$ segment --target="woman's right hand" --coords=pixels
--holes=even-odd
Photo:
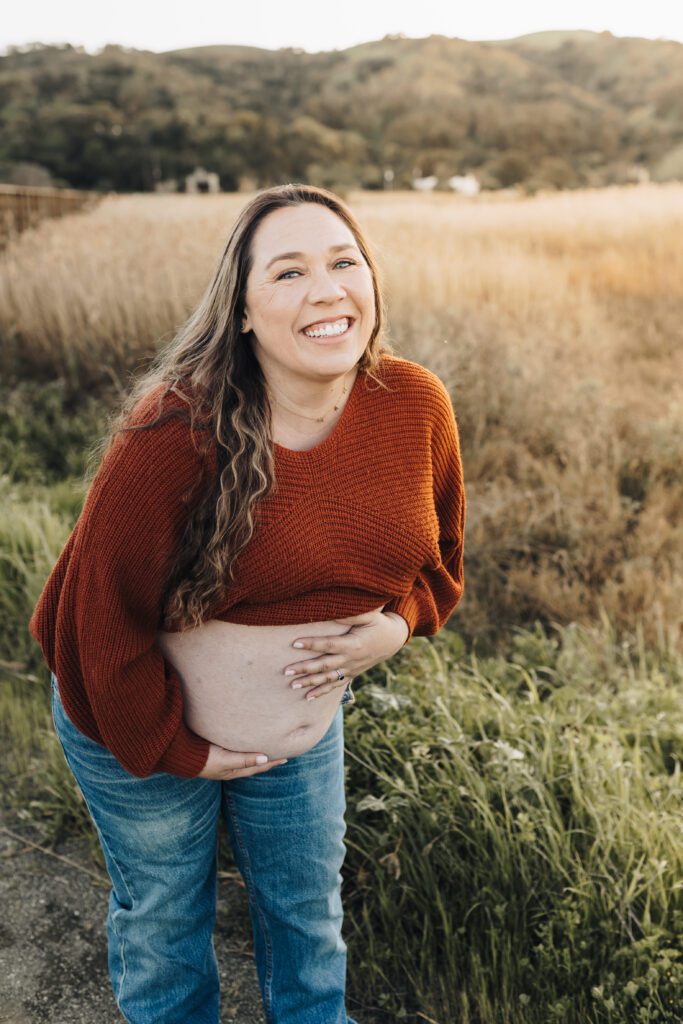
[[[246,777],[267,771],[286,762],[287,758],[274,759],[262,764],[257,763],[257,758],[266,756],[262,754],[232,751],[211,743],[209,747],[209,754],[203,769],[197,777],[218,780],[229,780]]]

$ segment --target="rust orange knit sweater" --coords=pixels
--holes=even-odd
[[[257,530],[235,564],[235,582],[226,588],[224,604],[213,618],[256,625],[302,623],[359,614],[382,605],[406,618],[411,635],[434,635],[444,624],[462,596],[465,499],[458,430],[449,394],[439,377],[421,365],[393,355],[383,355],[378,374],[389,389],[385,390],[360,370],[335,429],[322,443],[305,452],[274,445],[276,486],[261,504]],[[179,677],[154,640],[162,620],[161,598],[190,507],[189,496],[205,470],[188,424],[174,418],[156,429],[117,435],[91,484],[81,513],[45,585],[28,625],[58,683],[66,712],[80,731],[107,747],[127,770],[141,778],[157,770],[193,778],[204,768],[210,744],[184,724]],[[160,387],[136,405],[134,422],[152,422]],[[171,394],[164,401],[178,406],[182,401]]]

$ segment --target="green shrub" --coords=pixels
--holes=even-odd
[[[43,383],[21,381],[0,390],[0,465],[12,481],[29,481],[35,484],[55,482],[70,476],[78,476],[83,473],[85,456],[88,446],[106,428],[106,412],[102,400],[93,395],[70,396],[65,382],[61,379]]]

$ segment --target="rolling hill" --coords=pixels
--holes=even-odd
[[[246,46],[211,46],[155,53],[109,45],[94,55],[71,45],[12,47],[0,59],[0,181],[15,181],[23,175],[74,187],[148,191],[164,180],[181,178],[199,164],[219,174],[222,188],[230,191],[250,182],[259,187],[281,180],[307,180],[331,187],[383,188],[385,168],[393,171],[393,188],[409,187],[414,176],[435,174],[443,187],[452,174],[473,173],[487,189],[520,184],[528,190],[605,185],[628,180],[635,172],[659,180],[683,179],[683,44],[583,31],[551,31],[500,41],[470,41],[438,35],[415,39],[396,34],[341,50],[309,53],[297,48],[269,50]]]

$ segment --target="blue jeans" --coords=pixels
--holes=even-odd
[[[345,1011],[346,946],[342,938],[341,867],[345,856],[343,711],[341,704],[328,731],[312,749],[267,772],[226,782],[199,778],[188,779],[159,771],[144,779],[129,774],[105,747],[82,734],[67,717],[60,700],[56,676],[52,673],[52,714],[62,749],[95,825],[112,885],[107,920],[109,973],[118,1007],[129,1024],[219,1024],[219,981],[213,938],[216,909],[216,855],[219,819],[224,816],[233,853],[248,895],[258,978],[268,1024],[357,1024]],[[354,700],[347,690],[343,703]]]

